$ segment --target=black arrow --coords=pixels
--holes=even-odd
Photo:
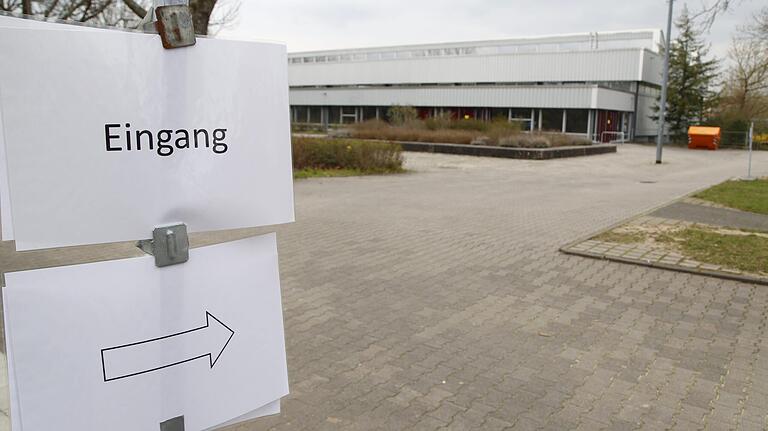
[[[135,376],[156,371],[207,357],[211,368],[213,368],[234,335],[234,331],[210,313],[206,311],[206,322],[205,326],[165,336],[123,345],[102,349],[101,353],[104,381],[108,382]]]

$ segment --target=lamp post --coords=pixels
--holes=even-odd
[[[657,144],[656,161],[657,165],[662,163],[662,154],[664,134],[666,115],[666,109],[669,73],[669,68],[671,45],[671,35],[673,14],[674,0],[668,0],[669,4],[665,53],[663,76],[661,98]]]

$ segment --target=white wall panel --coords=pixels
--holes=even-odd
[[[485,86],[392,88],[384,87],[354,88],[334,88],[316,89],[294,88],[290,90],[290,105],[339,106],[387,106],[396,104],[429,107],[495,107],[596,109],[616,110],[629,112],[634,110],[634,95],[628,93],[600,88],[595,86],[584,85],[578,86]]]
[[[634,48],[624,49],[578,52],[483,55],[444,57],[432,57],[335,63],[289,64],[289,86],[325,86],[403,84],[460,83],[575,82],[610,81],[639,81],[645,73],[640,66],[653,62],[641,62],[641,51],[647,52],[649,56],[656,55],[648,51]]]
[[[656,98],[652,96],[640,95],[638,99],[636,118],[636,136],[656,136],[658,133],[658,122],[650,118],[655,114],[653,109],[656,104]]]
[[[419,58],[341,63],[290,64],[288,68],[289,82],[292,87],[303,86],[321,86],[399,84],[529,82],[641,81],[639,49],[618,50],[581,52],[452,57]]]
[[[646,82],[660,86],[662,85],[663,61],[663,57],[658,54],[645,50],[643,51],[642,70],[642,75],[640,81]]]

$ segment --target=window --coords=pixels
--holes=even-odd
[[[490,118],[494,121],[508,121],[509,111],[508,109],[504,108],[494,108],[490,109]]]
[[[357,118],[357,107],[342,107],[341,110],[341,124],[351,124],[356,122]]]
[[[562,131],[563,111],[559,109],[542,109],[542,122],[541,129],[544,131],[549,131],[560,132]]]
[[[295,118],[297,123],[303,123],[307,122],[308,116],[308,108],[305,106],[298,106],[296,107],[295,108]]]
[[[363,117],[362,120],[364,121],[376,119],[376,107],[363,107],[362,110]]]
[[[530,121],[532,114],[531,115],[532,110],[530,109],[513,108],[511,111],[512,111],[512,118],[515,119],[528,120]]]
[[[567,121],[566,128],[566,132],[571,133],[582,133],[586,135],[588,126],[588,110],[575,109],[566,110],[566,117]]]
[[[309,113],[309,122],[312,123],[320,123],[322,122],[321,117],[321,107],[317,106],[311,106],[313,107],[308,107]]]
[[[335,106],[331,106],[328,110],[329,114],[329,123],[332,124],[340,124],[341,122],[340,111],[340,107]]]

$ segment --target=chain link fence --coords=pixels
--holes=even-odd
[[[723,131],[721,137],[720,148],[740,149],[747,149],[749,144],[749,131]]]

